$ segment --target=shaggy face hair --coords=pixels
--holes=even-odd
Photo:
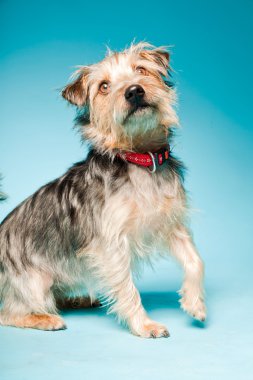
[[[84,138],[90,140],[99,151],[108,152],[120,149],[144,151],[159,148],[166,143],[168,134],[168,127],[177,124],[177,116],[172,106],[175,99],[175,92],[171,87],[169,81],[163,80],[169,76],[169,54],[162,48],[151,49],[150,45],[146,43],[142,43],[132,46],[121,53],[114,53],[110,51],[108,56],[101,62],[93,65],[80,68],[74,75],[77,76],[76,80],[64,89],[63,96],[71,103],[82,108],[78,118],[83,127],[82,131]],[[136,109],[127,102],[124,95],[127,88],[132,84],[139,85],[145,90],[145,96],[142,107]]]
[[[79,307],[98,303],[97,298],[110,304],[107,312],[114,312],[120,320],[126,323],[134,334],[143,337],[169,337],[167,328],[149,318],[142,305],[140,295],[134,284],[133,276],[142,260],[150,261],[159,244],[162,252],[169,252],[182,264],[185,275],[180,302],[183,309],[195,318],[204,321],[206,313],[203,296],[203,264],[195,248],[186,223],[187,202],[182,178],[183,168],[181,163],[172,156],[152,174],[147,168],[128,163],[117,154],[125,151],[142,152],[154,151],[167,145],[171,138],[171,128],[177,124],[177,117],[173,107],[175,93],[169,81],[169,54],[163,47],[158,48],[146,43],[138,43],[119,53],[110,51],[103,61],[92,65],[81,67],[75,75],[74,80],[63,89],[62,96],[77,107],[77,121],[84,139],[90,142],[91,148],[86,160],[76,164],[59,178],[42,187],[7,216],[0,226],[0,286],[3,305],[0,316],[0,324],[49,330],[62,329],[66,327],[58,312],[58,308],[65,305]],[[138,104],[130,101],[132,85],[141,94]],[[85,294],[86,298],[79,296]]]

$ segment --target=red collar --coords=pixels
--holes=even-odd
[[[117,153],[117,157],[119,157],[125,161],[127,161],[134,164],[145,167],[148,167],[150,171],[152,173],[156,171],[157,166],[160,166],[169,159],[170,151],[170,147],[168,144],[166,148],[162,148],[154,152],[139,153],[124,151],[126,152]]]

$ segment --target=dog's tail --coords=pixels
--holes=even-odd
[[[3,268],[3,266],[0,260],[0,302],[2,299],[2,293],[4,281]],[[0,202],[4,201],[7,197],[7,195],[1,191],[1,185],[2,177],[0,174]],[[0,325],[1,323],[1,318],[0,320]]]
[[[5,194],[2,192],[0,192],[0,201],[3,201],[7,198],[6,194]]]
[[[2,177],[0,174],[0,202],[5,200],[7,197],[7,195],[1,191],[1,185]]]

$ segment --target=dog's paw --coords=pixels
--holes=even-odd
[[[30,328],[42,330],[49,331],[63,330],[67,328],[63,320],[60,316],[56,315],[48,314],[30,314],[32,315],[27,315],[22,318],[19,318],[16,324],[14,324],[18,327],[26,328]]]
[[[63,320],[60,316],[51,314],[27,314],[27,315],[16,317],[18,316],[4,316],[1,320],[1,325],[12,326],[22,328],[29,328],[42,330],[49,331],[63,330],[67,328]]]
[[[181,307],[181,308],[191,316],[197,320],[204,322],[206,318],[206,307],[204,301],[201,297],[196,298],[183,296],[180,301]]]
[[[162,338],[160,337],[168,338],[170,335],[166,326],[165,326],[154,321],[149,320],[149,321],[142,326],[138,331],[133,331],[134,334],[140,337],[145,338]]]

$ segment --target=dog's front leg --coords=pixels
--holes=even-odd
[[[166,237],[171,253],[180,263],[183,267],[184,271],[184,280],[182,288],[180,291],[182,297],[180,302],[183,309],[197,320],[204,321],[206,317],[206,308],[204,302],[203,280],[204,270],[203,263],[195,247],[189,232],[183,225],[179,225]]]
[[[116,313],[120,321],[127,323],[132,333],[138,336],[148,338],[168,337],[169,335],[168,331],[166,327],[150,319],[145,311],[141,301],[140,295],[134,284],[130,268],[130,255],[128,250],[124,245],[114,250],[111,249],[100,256],[100,260],[95,260],[92,266],[106,300],[111,304],[109,311],[110,312]]]

